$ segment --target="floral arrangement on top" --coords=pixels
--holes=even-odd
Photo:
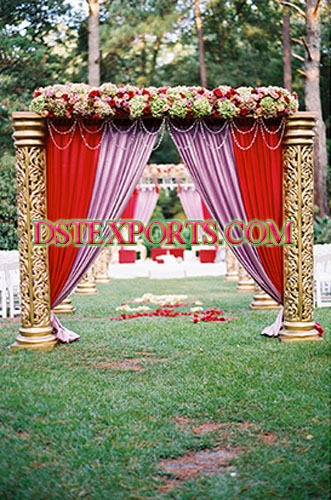
[[[131,85],[117,86],[108,82],[96,88],[84,84],[68,83],[64,85],[55,85],[36,89],[29,109],[47,118],[61,117],[74,118],[82,117],[100,119],[115,117],[127,117],[131,119],[142,117],[148,117],[161,118],[169,116],[175,118],[190,118],[211,117],[229,119],[236,117],[271,118],[289,115],[298,111],[298,100],[296,92],[292,94],[283,88],[274,86],[264,87],[242,87],[235,89],[228,86],[219,86],[213,90],[209,90],[202,87],[189,87],[183,86],[154,88],[156,87],[140,88]]]
[[[166,178],[177,178],[190,179],[189,174],[184,164],[148,164],[145,168],[142,175],[142,179],[155,178],[161,179]]]

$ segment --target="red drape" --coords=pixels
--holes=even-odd
[[[274,150],[269,149],[263,139],[261,130],[259,130],[255,141],[251,148],[245,151],[241,150],[233,140],[233,144],[240,187],[248,220],[254,220],[258,219],[264,221],[268,219],[275,221],[278,228],[282,227],[283,219],[282,176],[282,151],[280,146]],[[265,271],[281,295],[283,295],[283,251],[281,246],[268,246],[264,245],[256,246]],[[237,141],[242,147],[246,147],[253,141],[254,131],[244,134],[235,131]],[[265,132],[265,140],[272,147],[276,146],[280,139],[280,133],[272,134]],[[268,125],[269,130],[276,130],[277,126]],[[247,132],[250,127],[246,126],[239,128]]]
[[[121,216],[122,221],[123,220],[134,220],[135,216],[135,209],[137,201],[138,189],[135,189],[128,203]]]
[[[47,164],[47,212],[48,220],[54,222],[60,219],[86,219],[92,194],[99,153],[99,149],[92,150],[87,147],[82,139],[80,131],[77,126],[69,147],[63,150],[58,149],[66,146],[72,135],[63,135],[53,130],[52,133],[54,140],[49,135],[46,146]],[[55,300],[67,279],[79,248],[71,245],[64,247],[50,245],[49,250],[50,287],[51,305]],[[88,144],[93,147],[100,143],[101,137],[101,132],[90,134],[84,130],[84,135]],[[64,132],[69,130],[69,126],[56,126],[57,130]],[[96,126],[89,125],[90,131],[97,131]]]
[[[201,202],[203,214],[204,220],[213,220],[213,218],[205,205],[202,199],[201,198]]]

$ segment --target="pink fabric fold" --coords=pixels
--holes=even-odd
[[[64,327],[55,314],[51,311],[51,325],[53,328],[53,333],[60,342],[65,343],[69,343],[74,341],[80,339],[80,336],[66,327]]]
[[[266,327],[260,334],[266,336],[271,337],[278,337],[283,327],[284,311],[283,306],[280,310],[274,323]]]

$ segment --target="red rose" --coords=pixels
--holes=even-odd
[[[222,97],[223,95],[221,90],[217,88],[218,89],[214,89],[213,94],[214,92],[214,95],[218,98]]]
[[[150,95],[149,91],[145,89],[143,89],[142,94],[145,95]]]
[[[202,95],[204,94],[205,90],[203,89],[199,89],[198,93]]]
[[[64,93],[65,94],[62,94],[61,98],[62,96],[62,100],[63,99],[66,101],[70,100],[69,99],[68,94]]]
[[[215,110],[213,110],[213,116],[216,118],[220,118],[220,114],[219,111]]]
[[[325,330],[322,327],[318,322],[315,322],[315,328],[317,331],[319,336],[322,336]]]
[[[247,114],[247,109],[245,108],[243,108],[240,110],[240,114],[244,116]]]
[[[127,92],[130,99],[133,97],[134,97],[134,92],[133,91],[129,91]]]
[[[281,92],[277,91],[276,92],[277,95],[280,99],[282,96]]]
[[[99,92],[98,90],[94,90],[90,92],[88,96],[90,98],[96,97],[99,96]]]
[[[186,95],[182,92],[180,92],[180,97],[185,98],[186,98]]]
[[[37,90],[35,90],[33,96],[35,98],[41,95],[41,92]]]
[[[92,119],[100,119],[100,118],[99,114],[95,113],[92,117]]]
[[[116,100],[112,99],[108,101],[108,103],[110,107],[114,107],[115,105],[115,101]]]
[[[148,106],[146,106],[143,111],[145,115],[146,114],[151,114],[151,108]]]
[[[253,94],[257,94],[258,93],[257,89],[252,89],[251,93]]]
[[[290,101],[289,97],[287,96],[285,96],[284,99],[286,103],[289,103]]]
[[[49,118],[53,118],[54,116],[54,112],[51,110],[48,111],[48,116]]]

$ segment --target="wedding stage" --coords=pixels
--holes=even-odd
[[[111,279],[128,279],[139,278],[162,279],[175,279],[188,277],[217,276],[221,276],[225,275],[226,269],[225,261],[213,263],[202,263],[198,260],[194,261],[185,261],[160,264],[150,259],[143,261],[138,260],[134,263],[120,264],[117,262],[109,264],[109,275]]]

